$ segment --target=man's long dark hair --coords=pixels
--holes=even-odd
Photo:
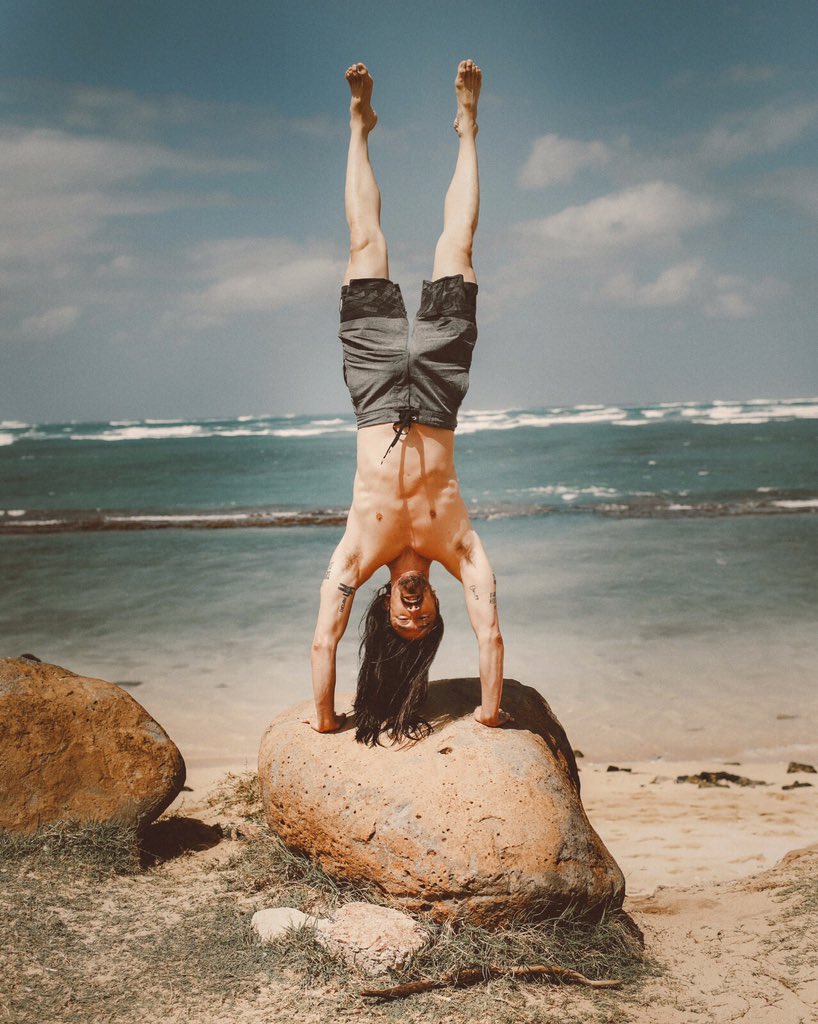
[[[421,738],[431,733],[431,725],[419,714],[427,694],[429,668],[443,636],[444,626],[436,596],[437,615],[434,624],[424,637],[413,640],[404,640],[391,626],[388,600],[392,586],[388,582],[376,592],[361,621],[361,638],[359,652],[359,672],[354,708],[356,724],[356,741],[372,746],[380,743],[380,735],[385,732],[392,742]]]

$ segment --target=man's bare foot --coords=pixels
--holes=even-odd
[[[367,134],[374,128],[377,122],[377,116],[371,105],[371,99],[373,87],[373,80],[366,66],[362,62],[350,66],[345,75],[350,87],[351,94],[350,111],[350,126],[361,125]]]
[[[485,726],[490,727],[497,727],[514,722],[514,718],[501,708],[497,710],[497,714],[493,717],[484,715],[482,705],[475,708],[473,717],[476,721]]]
[[[470,59],[459,62],[455,83],[455,90],[457,101],[457,114],[453,126],[458,135],[462,136],[464,131],[471,130],[476,134],[478,128],[476,121],[478,100],[482,82],[482,70]]]
[[[321,733],[332,733],[340,731],[346,723],[347,719],[346,712],[339,715],[335,715],[333,719],[326,721],[317,719],[307,720],[302,720],[303,724],[309,724],[314,731]]]

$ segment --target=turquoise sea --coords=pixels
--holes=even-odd
[[[508,675],[542,691],[567,729],[573,744],[594,760],[664,757],[785,760],[818,758],[818,399],[670,404],[634,408],[593,406],[463,412],[456,442],[461,488],[495,567]],[[259,737],[271,715],[310,694],[308,655],[320,583],[330,553],[342,531],[354,467],[355,427],[349,414],[209,420],[47,424],[0,422],[0,655],[29,652],[78,672],[121,682],[167,728],[188,760],[254,761]],[[432,676],[476,675],[476,650],[457,585],[439,566],[432,572],[446,619],[446,633]],[[351,627],[339,654],[339,690],[354,688],[357,636]]]

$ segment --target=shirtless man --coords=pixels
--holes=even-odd
[[[354,594],[381,566],[388,566],[391,581],[376,594],[365,615],[355,715],[357,740],[375,744],[383,731],[393,740],[425,734],[430,728],[419,714],[428,684],[428,669],[444,630],[436,596],[428,581],[431,564],[437,561],[462,583],[469,618],[478,642],[481,702],[473,714],[478,723],[495,728],[511,719],[500,707],[503,679],[503,644],[498,622],[495,578],[462,499],[454,464],[454,431],[457,411],[468,386],[468,372],[477,332],[474,315],[477,286],[471,256],[479,209],[476,112],[482,73],[472,60],[460,62],[455,81],[459,150],[454,174],[445,198],[443,231],[435,249],[432,282],[424,281],[422,300],[411,335],[399,287],[389,280],[387,245],[380,224],[380,194],[369,159],[368,138],[378,119],[371,105],[373,81],[364,63],[353,64],[345,74],[351,90],[349,145],[344,204],[350,232],[350,255],[342,290],[340,335],[344,351],[344,372],[357,417],[357,473],[345,533],[332,556],[320,593],[320,606],[311,657],[316,714],[310,723],[317,732],[338,731],[346,717],[335,713],[336,649],[349,621]]]

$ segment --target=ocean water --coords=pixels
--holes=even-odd
[[[662,757],[799,760],[818,758],[818,399],[671,404],[633,408],[586,406],[556,409],[472,411],[461,415],[456,458],[463,492],[495,568],[508,676],[536,687],[547,697],[575,745],[593,760]],[[0,423],[0,655],[28,652],[76,671],[121,682],[167,728],[188,760],[254,761],[259,737],[272,715],[310,693],[308,657],[320,583],[330,552],[342,533],[354,468],[355,424],[349,415],[215,420],[48,424]],[[447,632],[433,669],[433,677],[477,675],[476,648],[456,582],[437,566],[431,576],[441,598]],[[354,689],[358,632],[351,626],[339,652],[339,691]]]

